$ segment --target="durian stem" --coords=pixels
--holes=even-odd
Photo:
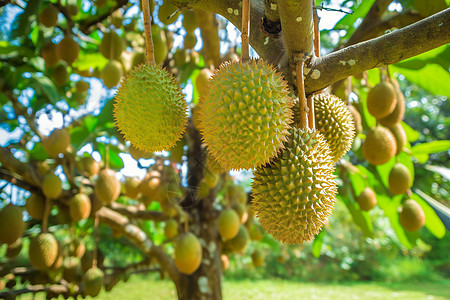
[[[47,231],[48,223],[48,219],[50,212],[50,199],[47,197],[45,197],[44,208],[44,212],[41,225],[41,231],[42,233],[46,233],[48,230]]]
[[[241,47],[241,57],[242,61],[247,61],[249,58],[249,40],[250,18],[250,0],[243,0],[242,13],[242,29],[241,38],[242,42]]]
[[[298,91],[299,107],[300,117],[300,121],[298,125],[300,129],[306,129],[308,128],[307,113],[308,110],[307,105],[307,101],[305,93],[303,76],[304,56],[303,54],[299,53],[296,57],[298,61],[296,67],[296,71]]]
[[[184,228],[185,232],[188,232],[189,230],[189,222],[188,218],[185,218],[184,224]]]
[[[142,2],[142,6],[144,21],[144,25],[145,35],[146,45],[147,63],[150,65],[156,65],[154,55],[154,48],[152,39],[151,24],[151,16],[149,4],[149,1],[154,1],[152,0],[141,0]]]
[[[348,76],[346,80],[345,93],[346,98],[345,101],[347,105],[349,102],[349,96],[351,92],[352,88],[351,77],[350,75],[349,78]]]
[[[314,8],[313,10],[313,14],[314,32],[314,48],[315,56],[318,57],[320,56],[320,41],[319,22],[319,18],[317,13],[317,9]],[[315,2],[317,1],[313,0],[313,6],[315,6]]]
[[[105,169],[108,169],[109,167],[109,144],[106,144],[105,149],[105,158],[104,156],[105,162],[104,162],[105,164]]]
[[[312,96],[311,94],[311,96],[307,98],[308,114],[308,125],[310,129],[315,130],[315,121],[314,106],[314,102]]]
[[[92,268],[97,268],[97,262],[98,244],[98,230],[99,218],[97,212],[95,213],[94,224],[94,230],[93,234],[94,240],[93,261]]]

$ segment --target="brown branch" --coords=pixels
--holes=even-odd
[[[304,58],[303,54],[299,54],[300,57],[296,67],[297,84],[298,88],[298,103],[300,115],[300,121],[298,125],[300,129],[306,129],[308,128],[307,105],[307,100],[305,94],[303,76]]]
[[[23,294],[32,293],[44,292],[56,295],[67,294],[69,293],[74,296],[80,293],[76,292],[73,292],[75,293],[70,292],[69,287],[65,285],[59,284],[53,284],[49,286],[39,285],[30,285],[24,288],[16,290],[11,290],[3,292],[0,292],[0,298],[10,299],[14,299],[18,296]]]
[[[320,55],[320,37],[319,22],[319,18],[317,13],[317,9],[314,8],[313,10],[313,14],[314,32],[314,52],[316,57],[319,57]],[[315,0],[313,0],[313,5],[315,5]]]
[[[250,0],[243,0],[242,13],[242,22],[241,39],[242,43],[241,44],[241,59],[246,62],[249,58],[249,39],[250,13]]]
[[[278,1],[276,0],[264,0],[264,17],[268,20],[272,22],[280,22],[280,19],[278,7]]]
[[[413,24],[380,37],[348,47],[321,57],[313,61],[305,82],[306,91],[308,94],[320,90],[337,81],[351,75],[360,73],[370,69],[385,66],[396,63],[446,44],[450,42],[450,8],[449,8],[434,15]]]
[[[146,44],[147,62],[150,65],[156,65],[155,61],[154,52],[154,47],[152,38],[151,25],[151,16],[150,5],[148,0],[143,0],[145,1],[141,1],[144,20],[144,24],[145,40]]]
[[[133,219],[152,220],[158,222],[160,222],[165,220],[168,218],[162,212],[156,211],[141,210],[137,206],[133,206],[129,205],[129,206],[114,202],[112,203],[111,204],[111,209],[121,214]]]

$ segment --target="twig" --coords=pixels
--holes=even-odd
[[[317,12],[317,8],[315,8],[315,0],[313,0],[313,13],[314,31],[314,50],[316,57],[319,57],[320,55],[320,41],[319,22],[319,18]]]
[[[250,17],[250,0],[243,0],[242,13],[242,29],[241,38],[242,42],[241,49],[241,57],[242,61],[246,62],[249,58],[249,39]]]
[[[304,88],[303,76],[304,56],[304,55],[300,53],[297,56],[298,61],[296,67],[296,71],[298,91],[298,95],[300,118],[299,128],[302,129],[306,129],[308,128],[307,107],[307,101]]]
[[[156,65],[154,55],[154,50],[152,38],[151,25],[151,15],[150,11],[149,2],[148,0],[141,0],[144,19],[144,23],[145,37],[146,43],[147,63],[150,65]]]
[[[99,218],[97,212],[95,213],[94,224],[94,230],[93,235],[94,241],[93,260],[92,266],[93,268],[97,268],[98,249],[98,230]]]

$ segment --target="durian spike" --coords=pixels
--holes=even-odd
[[[249,58],[249,45],[250,15],[250,0],[243,0],[242,13],[242,22],[241,41],[242,39],[241,48],[241,60],[246,62]]]
[[[301,129],[307,129],[308,127],[307,114],[308,110],[307,105],[307,101],[305,93],[304,82],[303,77],[304,55],[300,53],[296,55],[297,62],[296,69],[297,80],[298,96],[299,101],[298,101],[300,116],[300,120],[299,124],[295,124]]]
[[[156,65],[154,55],[154,50],[152,38],[151,27],[151,16],[150,11],[149,2],[154,0],[141,0],[144,19],[144,23],[145,35],[146,45],[147,63],[149,64]]]

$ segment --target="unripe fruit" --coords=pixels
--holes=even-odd
[[[58,86],[64,86],[67,82],[69,78],[69,75],[66,67],[64,64],[60,64],[54,69],[53,73],[53,77],[55,82]]]
[[[362,125],[361,116],[359,112],[356,108],[356,107],[352,105],[349,105],[347,106],[352,115],[352,116],[355,126],[356,135],[362,132],[363,128]]]
[[[77,221],[88,218],[90,214],[91,210],[91,203],[89,197],[85,194],[81,193],[77,193],[79,194],[74,195],[70,201],[69,206],[69,210],[72,220]]]
[[[42,191],[44,195],[48,198],[53,199],[57,199],[60,195],[62,191],[62,183],[61,179],[57,175],[50,173],[44,177],[42,185]]]
[[[396,163],[389,173],[389,189],[392,193],[394,195],[403,194],[407,192],[411,185],[411,175],[407,167],[400,163]]]
[[[6,257],[8,257],[10,259],[17,257],[20,253],[22,249],[22,238],[18,238],[17,240],[10,244],[8,244],[6,252]],[[0,286],[0,290],[2,289]]]
[[[145,56],[144,52],[138,51],[139,52],[135,52],[133,55],[131,66],[131,70],[138,66],[138,65],[143,64],[144,64],[146,60],[146,56]]]
[[[166,25],[169,25],[176,21],[178,17],[180,14],[179,10],[174,16],[170,17],[174,12],[178,10],[178,8],[170,2],[167,0],[165,0],[161,6],[159,8],[158,13],[158,17],[161,22]]]
[[[111,60],[115,60],[119,59],[125,47],[125,45],[123,39],[113,30],[110,31],[105,33],[103,37],[100,45],[99,48],[100,51],[104,57]]]
[[[90,268],[85,274],[83,278],[84,288],[85,293],[90,296],[92,297],[96,297],[98,295],[102,288],[104,283],[104,274],[102,270],[98,268]]]
[[[43,218],[45,209],[45,199],[40,196],[41,195],[35,194],[31,194],[31,196],[27,199],[26,204],[26,209],[29,215],[33,218],[37,220],[41,220]]]
[[[110,169],[105,169],[100,171],[94,188],[96,196],[100,199],[103,204],[107,205],[113,202],[119,197],[121,188],[120,181],[116,177],[116,172]]]
[[[74,62],[75,62],[78,57],[80,49],[80,48],[77,42],[70,36],[66,36],[57,44],[57,48],[59,56],[59,57],[70,65]]]
[[[242,225],[241,225],[238,232],[235,237],[231,239],[226,242],[230,249],[234,252],[239,253],[243,253],[245,250],[247,246],[249,239],[249,235],[247,229]]]
[[[246,205],[241,203],[237,203],[233,205],[233,210],[235,210],[239,217],[240,223],[242,224],[246,222],[248,218],[248,214],[247,212]]]
[[[150,197],[152,201],[159,201],[163,199],[162,176],[160,172],[155,170],[151,170],[153,171],[148,172],[142,181],[139,188],[140,192],[145,196]]]
[[[397,148],[395,138],[391,132],[387,128],[381,127],[376,127],[370,129],[366,136],[366,140],[364,142],[362,147],[363,151],[363,155],[368,162],[373,165],[379,165],[383,164],[387,162],[395,155]]]
[[[29,259],[31,264],[36,268],[40,270],[45,270],[51,267],[55,261],[57,257],[58,253],[58,242],[52,234],[48,233],[43,233],[31,239],[29,247]]]
[[[247,202],[247,195],[243,187],[239,185],[236,185],[232,184],[227,187],[226,195],[230,202],[233,203],[237,203],[246,204]]]
[[[232,209],[224,209],[226,210],[222,210],[218,219],[218,230],[224,241],[225,240],[226,240],[234,238],[237,234],[239,230],[240,226],[240,220],[238,214]]]
[[[78,14],[79,10],[77,4],[69,4],[66,6],[67,10],[71,16],[76,16]]]
[[[91,176],[98,174],[100,170],[100,163],[90,156],[83,156],[80,160],[82,170],[88,177]]]
[[[402,226],[405,230],[411,231],[413,232],[418,230],[425,225],[425,215],[423,210],[419,204],[413,199],[407,199],[403,204],[400,211],[399,216],[399,221]]]
[[[129,149],[128,148],[129,153],[135,160],[144,159],[150,159],[155,155],[151,152],[148,152],[142,151],[138,149],[132,144],[130,144]]]
[[[204,179],[207,186],[211,189],[215,187],[218,183],[220,178],[220,176],[207,170],[206,170],[204,175]]]
[[[253,226],[250,230],[249,234],[251,239],[252,240],[257,241],[261,241],[263,237],[263,235],[257,226]]]
[[[179,271],[185,274],[189,275],[196,271],[200,265],[202,257],[202,250],[200,242],[194,234],[189,232],[180,236],[177,241],[174,248],[174,253],[175,257],[174,260],[177,267]]]
[[[90,86],[89,82],[83,81],[84,80],[80,80],[78,81],[77,82],[75,86],[77,91],[77,92],[82,93],[87,92]]]
[[[170,239],[178,235],[178,224],[175,219],[170,219],[165,222],[164,233],[167,239]]]
[[[83,257],[84,254],[86,250],[86,247],[83,241],[82,241],[78,238],[77,238],[73,240],[69,247],[69,255],[75,257],[79,258]]]
[[[199,95],[203,95],[207,94],[208,90],[209,80],[213,74],[210,69],[206,68],[205,68],[203,69],[202,69],[198,75],[197,74],[195,85]]]
[[[61,153],[66,153],[67,148],[70,144],[70,135],[68,131],[64,128],[60,128],[62,129],[55,129],[48,137],[44,137],[42,141],[43,146],[47,152],[51,157],[57,157]]]
[[[221,257],[221,265],[222,271],[226,271],[224,270],[228,269],[229,265],[229,259],[227,255],[222,254]]]
[[[78,274],[80,270],[80,262],[79,258],[73,257],[65,257],[62,264],[63,270],[63,278],[68,282],[77,282],[78,280]]]
[[[52,27],[56,26],[59,12],[57,8],[53,5],[49,4],[41,11],[38,17],[38,21],[46,27]]]
[[[392,113],[395,108],[397,101],[397,97],[395,87],[391,83],[387,82],[381,82],[371,89],[368,94],[367,99],[367,106],[369,113],[378,119],[385,117]]]
[[[379,121],[381,125],[389,127],[395,126],[396,124],[400,123],[404,116],[405,110],[405,100],[404,96],[399,87],[397,81],[393,80],[393,82],[392,83],[395,89],[396,93],[397,102],[395,107],[393,111],[388,115],[378,120]]]
[[[50,41],[44,45],[41,49],[41,55],[44,60],[45,60],[46,66],[47,68],[56,66],[60,59],[57,49],[57,45],[56,45],[51,41]]]
[[[376,207],[377,201],[376,196],[374,192],[370,187],[366,187],[356,199],[358,203],[361,210],[367,211],[371,210],[375,205]]]
[[[100,77],[103,81],[105,86],[110,89],[117,85],[120,81],[123,74],[122,70],[122,66],[119,62],[115,60],[110,60],[105,66],[102,70],[100,76]]]
[[[25,224],[23,220],[22,214],[22,210],[20,207],[10,204],[3,208],[0,212],[0,244],[5,243],[10,244],[14,242],[21,237],[23,232],[25,228]]]
[[[255,249],[252,254],[251,256],[253,265],[255,267],[259,267],[263,265],[264,259],[261,250],[257,249]]]
[[[197,38],[194,32],[188,32],[184,38],[184,49],[193,49],[197,43]]]
[[[407,139],[406,133],[401,124],[399,122],[392,127],[389,127],[389,129],[394,136],[396,141],[397,148],[396,155],[398,155],[402,152],[405,145],[406,145]]]
[[[126,196],[133,199],[137,198],[137,197],[139,193],[139,189],[141,182],[142,181],[138,178],[140,177],[127,177],[125,180],[124,187]]]

